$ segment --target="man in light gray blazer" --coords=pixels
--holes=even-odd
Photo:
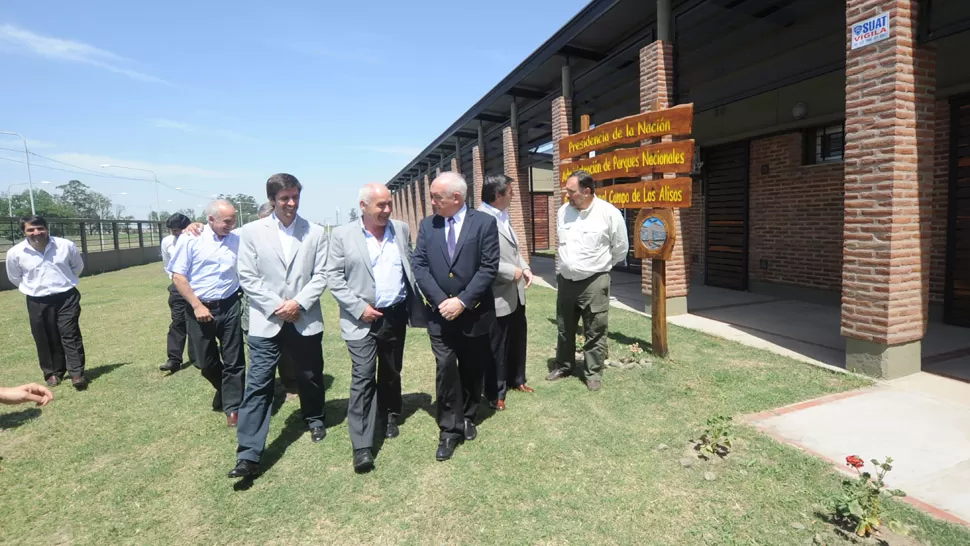
[[[532,285],[533,273],[520,253],[519,242],[510,222],[508,210],[514,195],[512,179],[504,175],[493,175],[485,178],[482,188],[482,202],[478,209],[495,217],[499,234],[500,258],[497,275],[492,285],[498,326],[491,331],[490,340],[495,365],[485,368],[485,393],[493,409],[504,410],[507,390],[511,388],[526,393],[535,392],[526,383],[527,325],[525,311],[525,289]]]
[[[331,293],[339,305],[341,334],[346,343],[352,362],[348,423],[353,449],[353,466],[358,473],[370,471],[374,467],[373,450],[379,419],[384,425],[384,436],[391,439],[399,435],[397,421],[402,411],[401,371],[406,331],[410,316],[409,305],[417,312],[423,311],[423,302],[418,299],[411,267],[411,249],[409,228],[405,223],[389,219],[394,205],[390,191],[383,184],[371,183],[361,188],[359,195],[360,219],[335,228],[331,235],[326,272]]]
[[[240,231],[238,270],[240,285],[248,297],[250,305],[248,343],[250,354],[249,376],[238,418],[237,466],[229,473],[229,478],[248,478],[260,474],[259,460],[265,447],[274,396],[274,379],[281,355],[285,354],[295,370],[302,414],[308,425],[313,443],[325,438],[322,337],[323,327],[320,298],[326,287],[327,238],[322,227],[297,216],[302,185],[290,174],[275,174],[267,180],[267,196],[274,205],[274,214],[245,226]]]

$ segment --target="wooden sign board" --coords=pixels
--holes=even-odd
[[[686,208],[691,206],[692,190],[692,179],[687,177],[650,180],[644,180],[637,182],[597,188],[595,192],[598,197],[621,209],[633,209],[663,207],[670,208]]]
[[[643,146],[639,148],[623,149],[597,155],[591,158],[560,164],[560,186],[564,185],[570,176],[577,170],[586,170],[595,181],[636,177],[657,173],[689,173],[693,168],[694,140],[683,140]]]
[[[635,222],[634,244],[634,254],[637,259],[657,259],[664,260],[669,259],[676,241],[675,218],[671,209],[660,209],[652,210],[642,208]]]
[[[634,143],[653,138],[670,135],[688,135],[692,132],[693,104],[686,104],[662,110],[647,112],[611,121],[591,129],[567,136],[559,142],[559,159],[572,158],[589,152]]]

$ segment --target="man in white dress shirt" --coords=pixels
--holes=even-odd
[[[168,304],[170,309],[171,319],[167,337],[167,362],[159,367],[160,371],[178,372],[182,367],[187,335],[186,324],[187,304],[173,283],[168,286]],[[175,213],[166,221],[166,226],[172,233],[161,240],[161,253],[163,269],[167,272],[177,240],[185,229],[191,224],[191,220],[186,216],[180,213]],[[188,350],[189,362],[196,362],[195,353],[192,343],[188,343]],[[169,278],[172,279],[172,274],[168,273]]]
[[[558,244],[557,283],[557,319],[558,331],[556,367],[546,378],[551,382],[573,374],[578,320],[582,317],[585,337],[582,377],[590,391],[600,390],[602,372],[607,354],[608,313],[610,298],[610,271],[614,265],[623,261],[629,250],[626,224],[620,211],[608,202],[597,198],[594,192],[595,183],[588,172],[579,169],[568,178],[564,188],[568,201],[559,208],[557,215]]]
[[[239,243],[239,235],[232,233],[236,220],[235,208],[227,200],[215,200],[207,208],[208,223],[198,237],[179,237],[168,270],[172,274],[175,286],[191,307],[191,312],[187,313],[187,329],[190,341],[198,351],[202,374],[216,390],[212,405],[213,411],[222,411],[226,414],[228,427],[236,426],[245,383],[245,360],[241,328],[240,289],[236,266]]]
[[[76,288],[79,276],[83,269],[83,261],[74,243],[69,240],[49,235],[47,223],[43,217],[34,215],[20,220],[20,228],[27,238],[6,253],[6,267],[8,279],[25,295],[31,330],[37,349],[40,366],[48,386],[57,386],[68,372],[71,377],[73,386],[78,390],[86,389],[88,382],[84,376],[85,354],[79,323],[80,308],[80,294]]]

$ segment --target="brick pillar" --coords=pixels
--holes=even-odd
[[[457,157],[451,159],[451,165],[450,170],[453,172],[461,174],[460,173],[460,165],[459,161]]]
[[[847,0],[846,16],[848,25],[889,11],[890,38],[852,51],[852,32],[847,30],[846,47],[845,199],[841,331],[846,340],[846,366],[877,377],[894,378],[921,370],[921,343],[927,320],[931,227],[934,140],[935,49],[915,44],[919,1],[875,0]]]
[[[483,157],[480,149],[477,145],[472,148],[472,167],[473,165],[472,181],[470,181],[470,188],[481,188],[484,180],[484,168]],[[480,197],[480,195],[475,195],[477,201]]]
[[[560,161],[558,152],[560,140],[572,133],[572,122],[573,114],[571,97],[561,96],[552,100],[551,107],[553,158],[553,194],[552,201],[549,206],[550,214],[553,218],[551,224],[553,228],[550,233],[550,246],[556,253],[556,263],[558,267],[558,232],[557,213],[564,201],[562,186],[560,180]]]
[[[424,196],[424,206],[422,216],[423,218],[434,214],[431,198],[431,191],[430,189],[432,181],[430,178],[429,174],[425,174],[423,178]]]
[[[672,45],[658,40],[640,50],[640,102],[641,112],[672,107],[673,70]],[[673,209],[676,227],[676,241],[671,258],[666,262],[667,316],[673,316],[687,313],[687,297],[689,289],[689,275],[686,258],[689,254],[684,223],[688,216],[682,213],[682,209]],[[652,269],[650,260],[643,260],[641,279],[646,308],[648,312],[651,308]],[[670,136],[662,140],[671,140]],[[671,174],[667,177],[677,176]]]
[[[521,158],[518,143],[518,130],[514,127],[505,127],[503,131],[503,152],[504,174],[512,179],[515,192],[515,196],[509,207],[510,222],[519,241],[520,247],[520,254],[530,263],[532,247],[531,233],[532,217],[530,188],[527,170],[521,166]]]
[[[410,222],[412,232],[416,233],[419,226],[419,221],[421,217],[419,213],[418,190],[418,181],[414,180],[408,187],[407,193],[409,213],[409,224]]]

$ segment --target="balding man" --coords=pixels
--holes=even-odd
[[[488,333],[496,326],[492,285],[497,273],[499,261],[498,229],[494,216],[466,207],[467,184],[460,174],[448,171],[437,177],[431,185],[431,198],[437,213],[421,221],[413,260],[414,276],[420,289],[432,308],[428,321],[428,331],[437,364],[436,385],[437,419],[440,431],[436,459],[442,461],[450,459],[458,443],[477,438],[475,419],[482,392],[485,366],[493,365]]]
[[[172,274],[175,287],[192,309],[187,314],[187,330],[190,341],[198,352],[202,375],[212,384],[216,391],[212,404],[213,411],[222,411],[226,414],[228,427],[236,426],[245,383],[245,365],[241,325],[240,288],[236,267],[240,238],[232,232],[236,224],[236,212],[232,204],[225,200],[215,200],[206,208],[207,224],[197,237],[184,235],[179,238],[167,270]]]
[[[418,302],[411,268],[411,250],[409,229],[406,223],[390,219],[393,201],[389,188],[381,184],[371,183],[362,187],[359,193],[360,216],[358,220],[335,228],[331,234],[327,264],[328,286],[340,309],[341,334],[346,343],[352,362],[348,423],[353,449],[353,467],[359,473],[371,470],[374,466],[373,449],[379,420],[384,423],[384,438],[393,438],[399,435],[398,419],[402,411],[401,371],[410,304]],[[416,309],[423,310],[423,301]]]

